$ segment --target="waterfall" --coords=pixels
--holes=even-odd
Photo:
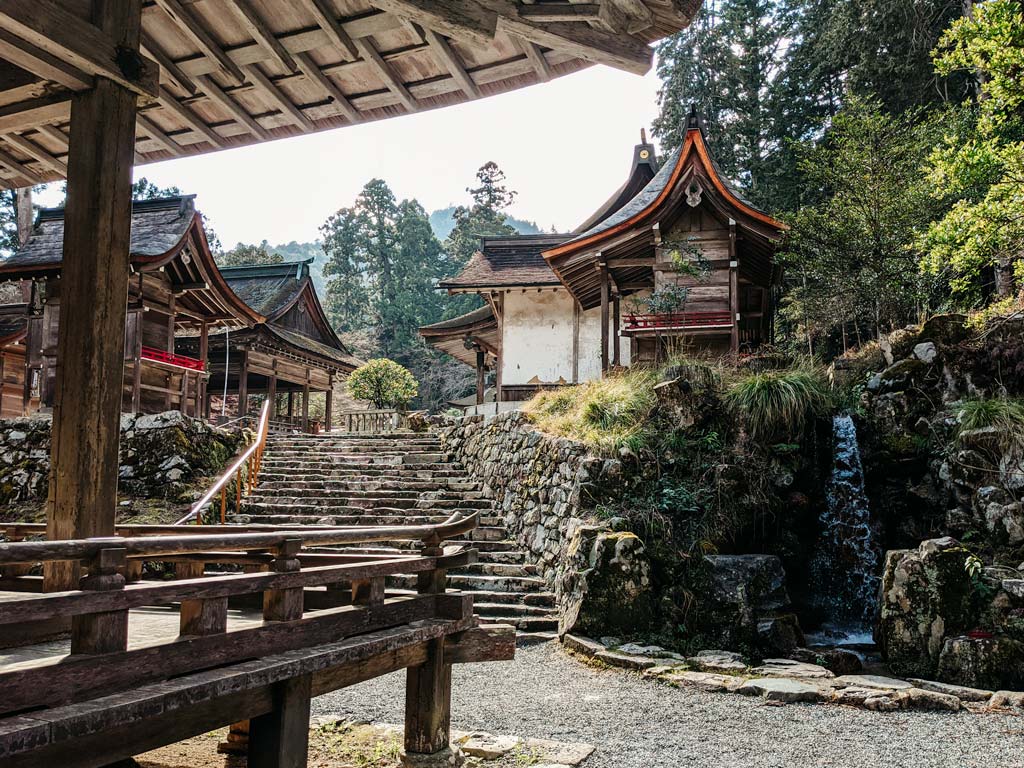
[[[811,601],[821,613],[832,636],[845,635],[851,641],[867,640],[876,607],[881,555],[871,518],[855,424],[849,415],[835,416],[833,421],[834,461],[826,492],[826,504],[820,516],[821,530],[811,565],[811,573],[814,595]]]

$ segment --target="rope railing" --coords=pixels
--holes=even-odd
[[[255,487],[261,467],[268,433],[271,402],[269,399],[264,402],[257,426],[257,439],[239,454],[231,465],[215,482],[199,500],[192,505],[189,512],[174,524],[180,525],[193,521],[197,524],[202,524],[202,509],[210,503],[217,493],[220,492],[220,512],[219,519],[221,524],[226,523],[227,497],[229,484],[233,478],[235,482],[235,509],[239,511],[243,495],[251,494]]]

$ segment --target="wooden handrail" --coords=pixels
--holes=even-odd
[[[220,523],[226,523],[227,486],[232,478],[236,478],[236,511],[240,504],[243,493],[242,475],[244,470],[246,477],[246,496],[253,491],[262,464],[262,460],[269,428],[269,419],[271,400],[268,398],[263,405],[257,428],[257,439],[240,454],[232,464],[215,482],[200,499],[192,505],[188,514],[176,521],[175,525],[181,525],[194,519],[197,524],[202,524],[202,510],[219,491],[221,495]]]
[[[413,526],[358,526],[330,529],[292,529],[232,534],[189,534],[131,537],[105,537],[71,540],[18,542],[0,544],[0,564],[27,563],[68,560],[90,560],[106,549],[121,549],[128,556],[157,556],[216,550],[246,551],[263,550],[276,551],[288,542],[301,542],[301,546],[317,546],[366,543],[399,540],[417,540],[435,544],[473,530],[478,525],[478,512],[464,517],[457,513],[442,523]]]

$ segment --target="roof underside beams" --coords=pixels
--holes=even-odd
[[[347,0],[343,4],[330,0],[145,0],[143,7],[142,62],[139,72],[123,73],[113,39],[87,21],[88,2],[77,0],[16,0],[0,7],[0,187],[17,188],[66,177],[70,95],[91,89],[97,77],[109,78],[141,94],[135,161],[141,164],[308,133],[450,105],[513,90],[600,63],[640,74],[651,68],[651,44],[685,27],[699,8],[699,0],[606,0],[581,6],[577,21],[566,21],[537,4],[516,3],[509,0]]]

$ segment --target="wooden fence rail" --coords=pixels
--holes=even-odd
[[[409,428],[413,416],[424,412],[417,411],[413,412],[390,409],[381,410],[357,410],[339,412],[335,430],[351,433],[387,433]]]
[[[5,572],[12,566],[75,559],[84,563],[80,590],[11,596],[0,602],[0,634],[25,623],[71,618],[70,653],[0,668],[0,765],[21,768],[58,765],[91,768],[241,720],[251,719],[251,745],[260,765],[275,768],[305,764],[310,697],[399,669],[408,668],[406,749],[431,755],[447,750],[447,722],[450,703],[450,663],[512,658],[515,632],[511,627],[478,627],[470,596],[446,591],[446,571],[475,562],[476,550],[442,542],[473,530],[478,516],[454,516],[440,525],[295,529],[222,526],[124,526],[117,536],[97,539],[0,543],[0,562]],[[145,645],[129,645],[132,608],[180,604],[179,632],[155,639],[148,631]],[[420,541],[424,546],[406,556],[315,550],[321,546],[387,541]],[[179,580],[129,583],[130,563],[139,559],[172,560],[179,568]],[[263,623],[229,627],[228,602],[249,595],[261,596]],[[388,595],[384,579],[400,575],[416,577],[416,594]],[[251,572],[204,576],[207,563],[246,564]],[[6,534],[36,535],[42,532],[27,523],[1,526]]]

